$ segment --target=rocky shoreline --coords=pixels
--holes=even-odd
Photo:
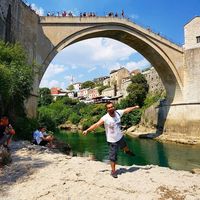
[[[158,140],[162,142],[171,142],[183,144],[190,145],[200,145],[200,138],[198,137],[192,137],[189,135],[185,135],[177,133],[165,133],[161,134],[157,132],[155,128],[151,128],[143,126],[139,125],[141,126],[133,126],[123,132],[126,134],[132,137],[136,137],[150,139],[154,139]]]
[[[110,166],[106,163],[94,161],[89,157],[85,158],[77,157],[73,157],[61,153],[56,150],[51,150],[45,147],[33,145],[26,141],[13,142],[11,147],[12,163],[0,170],[0,199],[5,200],[34,200],[38,199],[43,200],[50,199],[55,200],[59,199],[74,200],[90,199],[109,200],[109,199],[136,200],[146,199],[151,200],[163,200],[167,199],[186,200],[195,200],[199,199],[200,189],[200,175],[191,173],[186,171],[178,171],[167,168],[152,165],[142,166],[135,165],[129,166],[121,166],[117,165],[118,173],[118,178],[115,179],[110,176]]]

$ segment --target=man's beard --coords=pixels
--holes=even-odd
[[[115,110],[112,110],[109,112],[112,116],[114,114]]]

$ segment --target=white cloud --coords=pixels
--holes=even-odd
[[[64,66],[64,65],[53,64],[51,63],[47,69],[45,73],[43,78],[46,79],[47,79],[56,75],[62,73],[67,70]]]
[[[93,38],[95,39],[90,39],[79,42],[72,45],[66,48],[58,54],[55,58],[55,60],[58,60],[60,64],[61,63],[65,65],[69,66],[74,69],[76,65],[77,66],[86,68],[90,68],[95,65],[96,66],[101,66],[101,67],[106,64],[106,65],[110,65],[120,60],[128,60],[130,56],[136,53],[136,51],[130,47],[120,42],[111,39],[103,38]]]
[[[134,61],[130,62],[129,62],[125,64],[125,68],[126,68],[130,71],[134,70],[135,69],[140,69],[141,70],[151,65],[150,64],[146,59],[145,59],[143,59],[137,62],[132,62]]]
[[[134,70],[135,69],[139,69],[141,70],[149,66],[150,66],[150,64],[146,59],[142,59],[142,60],[135,62],[133,61],[125,63],[127,64],[122,65],[119,63],[118,62],[111,66],[109,66],[109,69],[110,71],[115,69],[119,69],[120,67],[124,67],[130,71]]]
[[[38,8],[34,3],[32,4],[31,5],[31,9],[32,9],[40,16],[44,16],[44,9],[40,7]]]
[[[67,70],[64,66],[64,65],[53,64],[51,63],[47,69],[44,75],[40,84],[40,87],[49,87],[47,88],[55,87],[59,87],[63,88],[64,85],[67,85],[63,82],[61,82],[54,79],[58,78],[56,76],[61,74]]]
[[[92,72],[92,71],[96,70],[96,67],[92,67],[94,68],[90,68],[88,71],[88,73]]]
[[[56,87],[60,87],[61,88],[62,83],[56,80],[51,80],[51,81],[44,79],[43,78],[40,84],[40,88],[46,87],[49,88]]]
[[[73,76],[73,82],[87,80],[91,80],[95,77],[95,73],[99,75],[108,75],[110,71],[114,69],[118,69],[121,67],[125,67],[129,70],[138,69],[142,69],[150,65],[147,60],[142,57],[140,61],[133,61],[134,55],[138,60],[138,55],[136,51],[128,46],[121,43],[117,41],[105,38],[94,38],[96,39],[85,40],[81,42],[72,45],[66,48],[62,51],[54,58],[53,62],[58,64],[50,64],[42,80],[41,86],[45,86],[49,87],[54,84],[63,87],[62,82],[68,85],[72,82],[72,74]],[[60,82],[55,82],[55,79],[60,80]],[[68,70],[68,74],[64,73]],[[69,67],[67,68],[63,66]]]
[[[70,81],[74,78],[73,77],[69,75],[68,75],[64,77],[65,80]]]

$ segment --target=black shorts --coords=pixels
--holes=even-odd
[[[117,161],[117,152],[119,148],[122,149],[126,147],[127,146],[124,136],[117,142],[113,143],[108,142],[109,146],[109,160],[115,162]]]
[[[42,140],[39,144],[39,145],[44,146],[46,146],[48,143],[48,141]]]

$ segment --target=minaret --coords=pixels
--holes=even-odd
[[[73,76],[71,76],[71,80],[70,84],[73,85],[74,81]]]

